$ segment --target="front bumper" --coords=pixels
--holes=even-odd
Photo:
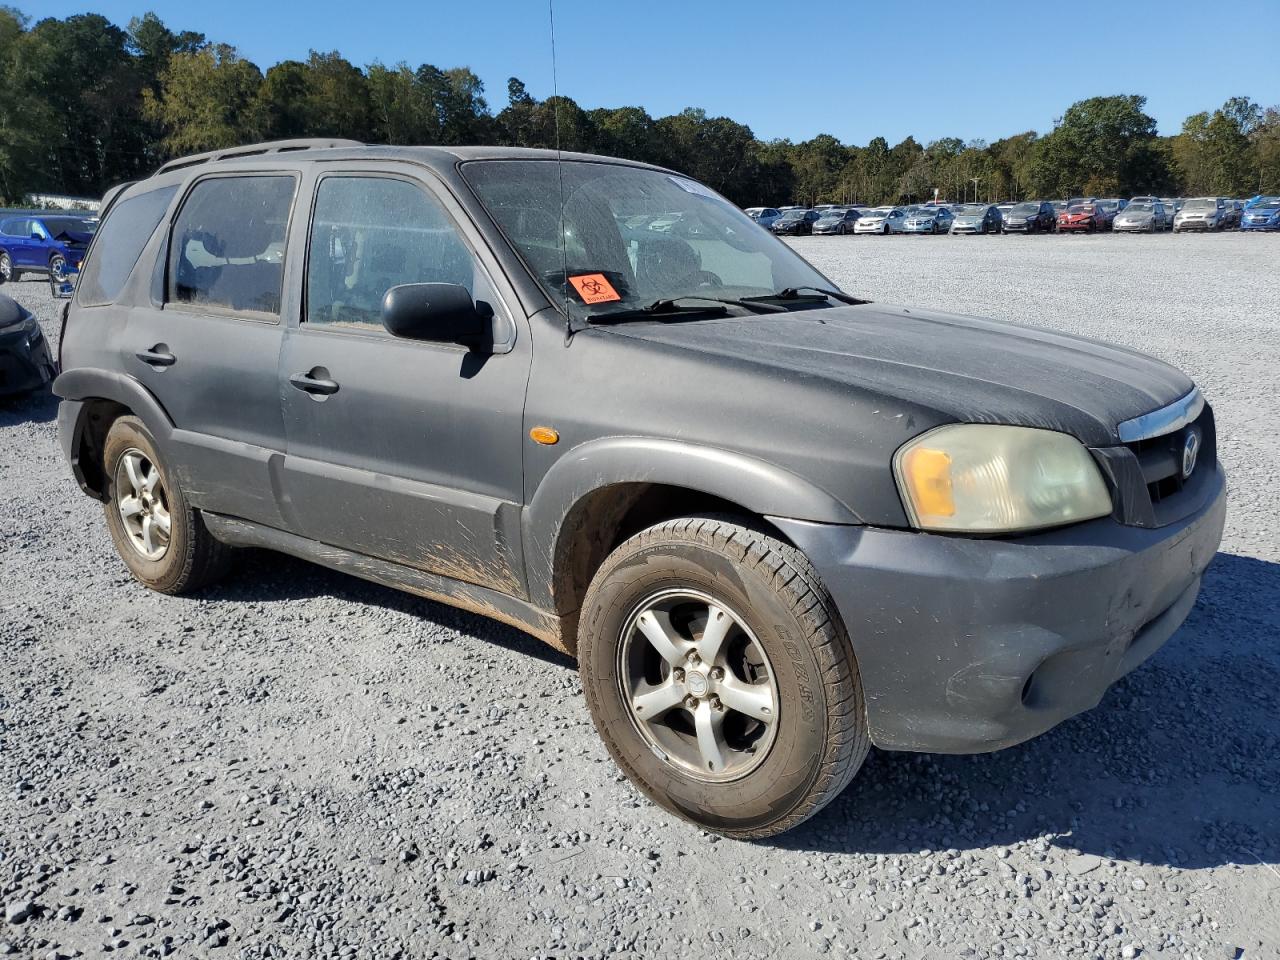
[[[56,371],[49,349],[47,341],[37,325],[34,342],[29,330],[19,329],[0,333],[0,395],[16,394],[36,389],[51,381]]]
[[[1245,219],[1241,224],[1241,230],[1274,231],[1280,231],[1280,220],[1268,222],[1267,221],[1251,222]]]
[[[772,520],[813,562],[843,615],[858,662],[873,744],[885,749],[951,753],[987,752],[1022,742],[1097,704],[1111,685],[1151,656],[1178,628],[1193,608],[1203,573],[1220,545],[1225,515],[1225,477],[1215,463],[1213,482],[1200,509],[1181,521],[1153,529],[1123,526],[1109,518],[1016,539],[980,539],[779,519]]]
[[[1214,222],[1203,220],[1185,220],[1174,223],[1173,229],[1178,231],[1195,230],[1209,231],[1218,228],[1218,222]]]

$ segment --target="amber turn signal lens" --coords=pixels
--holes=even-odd
[[[924,517],[949,517],[955,514],[951,477],[952,458],[945,452],[925,447],[918,447],[909,451],[903,459],[903,472],[918,514]]]
[[[536,426],[531,429],[529,434],[532,440],[539,444],[546,445],[553,445],[557,443],[559,439],[559,435],[557,431],[551,428],[542,426]]]

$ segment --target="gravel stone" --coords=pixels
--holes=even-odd
[[[494,622],[278,556],[247,553],[227,581],[193,598],[158,597],[131,581],[105,534],[101,507],[79,492],[56,445],[56,406],[48,397],[0,401],[0,905],[20,904],[30,916],[0,926],[0,955],[273,958],[705,957],[1017,958],[1167,958],[1280,956],[1275,867],[1280,861],[1280,646],[1280,235],[801,238],[793,245],[846,290],[875,299],[1046,326],[1126,344],[1175,362],[1200,384],[1216,408],[1219,452],[1232,477],[1226,536],[1185,628],[1154,659],[1113,687],[1097,708],[1013,749],[976,757],[874,753],[850,787],[815,819],[767,843],[720,841],[655,809],[620,776],[592,729],[572,662]],[[55,347],[60,306],[34,278],[2,288],[36,313]]]

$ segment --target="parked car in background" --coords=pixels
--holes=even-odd
[[[902,232],[916,234],[938,234],[948,232],[954,220],[954,215],[948,207],[927,205],[918,207],[910,214],[906,218],[903,224]]]
[[[882,207],[864,210],[854,226],[854,235],[865,234],[886,234],[900,232],[902,224],[906,216],[906,211],[899,207]]]
[[[1269,231],[1280,230],[1280,198],[1270,198],[1255,203],[1250,207],[1246,209],[1242,217],[1241,229],[1248,231],[1256,230],[1263,231]]]
[[[997,208],[1001,214],[1003,219],[1008,216],[1013,207],[1017,205],[1017,201],[1007,201],[996,204]]]
[[[770,228],[776,235],[806,235],[811,233],[813,224],[821,216],[817,211],[802,208],[785,210],[773,223]]]
[[[951,234],[983,234],[1000,232],[1002,220],[1002,216],[996,205],[980,203],[960,205],[954,209],[955,216],[950,229]]]
[[[1114,218],[1127,206],[1128,201],[1120,198],[1106,198],[1096,201],[1106,213],[1109,221],[1114,222]]]
[[[69,272],[78,270],[96,228],[96,219],[56,214],[35,214],[8,218],[0,222],[0,282],[16,281],[26,272],[40,273],[60,280]]]
[[[1069,202],[1065,200],[1056,200],[1050,202],[1056,217],[1066,211],[1069,205]]]
[[[749,217],[762,227],[769,228],[781,215],[781,211],[775,208],[767,207],[754,207],[743,210]]]
[[[1054,229],[1056,218],[1054,209],[1047,201],[1026,201],[1015,205],[1003,216],[1002,233],[1021,232],[1025,233],[1050,232]]]
[[[1106,220],[1106,214],[1097,204],[1090,202],[1078,202],[1069,205],[1065,211],[1059,214],[1057,221],[1057,231],[1062,232],[1087,232],[1092,233],[1105,228]]]
[[[1229,198],[1223,198],[1223,207],[1224,211],[1223,226],[1224,229],[1234,229],[1239,227],[1242,221],[1243,205],[1241,201]]]
[[[816,235],[842,235],[853,232],[853,228],[860,216],[860,211],[853,209],[834,208],[824,211],[820,217],[813,223],[812,233]]]
[[[1159,198],[1172,226],[1173,219],[1181,208],[1184,201],[1180,198],[1164,197],[1166,198]]]
[[[1173,233],[1191,230],[1220,230],[1224,228],[1226,215],[1225,203],[1221,198],[1211,197],[1200,197],[1187,199],[1173,219]]]
[[[1113,230],[1117,232],[1157,232],[1170,228],[1173,219],[1167,215],[1162,203],[1156,199],[1136,199],[1128,204],[1126,208],[1117,215],[1113,223]]]
[[[38,389],[49,383],[55,375],[56,369],[40,325],[32,314],[7,295],[0,294],[0,396],[8,396]]]
[[[1248,210],[1256,206],[1265,204],[1275,200],[1280,199],[1280,197],[1258,194],[1244,202],[1244,209]]]

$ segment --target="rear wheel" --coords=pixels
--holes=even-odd
[[[107,481],[106,519],[115,548],[135,578],[150,588],[169,595],[193,592],[223,575],[229,564],[231,549],[212,537],[199,513],[189,505],[175,477],[164,465],[153,438],[140,420],[128,415],[113,422],[104,444],[103,474]]]
[[[585,598],[579,632],[579,668],[594,723],[616,763],[640,790],[665,809],[707,829],[740,838],[765,837],[789,829],[818,811],[845,787],[869,752],[869,738],[859,679],[852,650],[833,603],[801,552],[732,518],[711,516],[677,519],[647,529],[620,545],[596,574]]]
[[[0,252],[0,283],[14,282],[18,280],[19,274],[15,268],[10,254],[6,252]]]

